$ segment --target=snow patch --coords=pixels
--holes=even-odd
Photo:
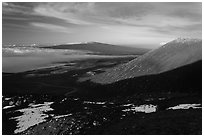
[[[105,104],[107,102],[94,102],[88,101],[84,101],[84,104]]]
[[[156,112],[157,106],[150,104],[148,105],[144,104],[146,105],[134,106],[132,107],[127,109],[121,110],[124,112],[140,112],[149,113]]]
[[[179,104],[179,105],[172,107],[167,108],[167,110],[171,109],[175,110],[180,109],[191,109],[189,108],[197,109],[202,108],[201,105],[202,104]]]
[[[13,106],[4,106],[3,109],[6,109],[15,107],[15,105],[11,105]]]
[[[71,116],[73,114],[66,114],[68,115],[63,115],[55,116],[54,118],[58,119],[59,118]]]
[[[17,129],[13,132],[15,133],[19,133],[24,131],[30,127],[43,122],[47,120],[45,118],[49,117],[48,116],[47,114],[44,114],[44,112],[52,111],[53,109],[49,106],[55,102],[44,102],[44,104],[31,104],[29,105],[30,107],[22,109],[17,110],[14,112],[19,112],[24,113],[21,116],[13,117],[9,119],[13,119],[17,121]]]

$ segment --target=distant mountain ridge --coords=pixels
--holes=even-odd
[[[110,69],[103,73],[91,77],[91,81],[95,83],[106,84],[112,83],[115,82],[122,80],[146,75],[162,73],[163,72],[178,68],[179,67],[193,63],[197,61],[202,60],[202,40],[196,39],[191,39],[179,38],[177,39],[172,41],[168,43],[157,49],[151,51],[127,63]]]
[[[83,50],[90,51],[94,52],[98,54],[117,55],[141,55],[149,51],[148,49],[134,48],[132,47],[120,46],[108,44],[96,42],[83,42],[81,43],[76,43],[57,45],[55,46],[41,47],[42,48],[60,49],[64,49],[79,50]]]
[[[86,42],[76,42],[66,43],[66,45],[70,45],[79,44],[85,44],[83,45],[90,44],[94,44],[95,43],[96,44],[101,42],[93,41],[88,41]],[[103,44],[102,42],[101,44]]]

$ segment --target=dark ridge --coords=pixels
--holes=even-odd
[[[202,60],[201,60],[194,63],[187,65],[181,67],[173,70],[158,74],[138,77],[133,78],[119,81],[111,84],[104,85],[98,84],[88,81],[82,83],[83,87],[82,85],[80,92],[78,94],[92,98],[93,97],[94,98],[101,97],[99,98],[105,97],[103,98],[119,95],[129,95],[138,93],[151,92],[170,92],[168,93],[177,92],[190,93],[201,94],[202,92]]]
[[[58,49],[62,49],[79,50],[84,50],[93,52],[97,52],[94,54],[98,54],[113,55],[131,55],[129,54],[136,55],[141,55],[150,50],[147,49],[137,48],[121,46],[108,44],[96,42],[90,42],[88,43],[72,44],[65,44],[54,46],[40,47],[43,48]]]
[[[6,76],[16,74],[14,73],[2,72],[2,76]]]

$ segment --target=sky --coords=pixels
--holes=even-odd
[[[151,48],[155,48],[167,42],[179,37],[190,38],[202,38],[202,2],[188,3],[172,3],[144,2],[146,3],[138,2],[121,2],[123,3],[109,2],[104,3],[102,2],[88,2],[84,3],[80,2],[76,3],[70,2],[51,3],[53,2],[44,3],[40,2],[30,3],[32,2],[26,3],[20,2],[16,3],[8,2],[2,2],[2,38],[3,44],[41,43],[57,44],[95,41],[105,43],[136,47]]]

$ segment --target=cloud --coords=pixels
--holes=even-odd
[[[28,20],[30,19],[23,17],[7,16],[5,17],[6,16],[1,17],[4,19],[2,20],[23,20],[21,21],[25,20],[23,21]]]
[[[176,3],[164,2],[165,3],[157,2],[117,2],[77,2],[79,3],[71,2],[47,2],[25,3],[20,2],[18,3],[8,2],[3,2],[2,19],[3,19],[2,23],[5,28],[11,26],[12,28],[16,27],[21,28],[25,26],[30,30],[44,31],[44,33],[57,32],[70,33],[74,34],[70,39],[78,41],[82,40],[86,41],[88,37],[90,39],[96,38],[101,40],[104,35],[104,39],[124,40],[129,38],[130,36],[132,41],[136,41],[134,37],[139,37],[148,38],[152,37],[152,42],[156,37],[161,39],[162,35],[167,39],[183,35],[186,36],[201,37],[202,33],[202,3],[200,2],[191,3],[187,2]],[[12,25],[5,25],[9,23]]]
[[[184,29],[188,30],[188,27],[201,23],[201,9],[202,9],[200,4],[188,3],[44,3],[40,4],[33,9],[34,13],[40,16],[51,17],[58,18],[56,19],[64,20],[65,22],[77,25],[119,25],[128,26],[145,27],[143,28],[149,27],[150,30],[155,30],[156,32],[160,32],[164,33],[172,30],[170,29],[172,28],[180,30]],[[198,29],[195,27],[196,31]]]
[[[52,17],[63,20],[69,23],[80,25],[88,25],[92,24],[92,22],[87,20],[86,19],[83,15],[84,14],[89,14],[87,13],[91,12],[91,7],[95,4],[91,3],[46,3],[44,4],[43,4],[36,6],[33,10],[36,15],[43,16]]]
[[[65,27],[52,24],[45,23],[33,22],[29,24],[35,27],[41,28],[51,31],[56,32],[71,33],[73,32],[69,29]]]
[[[25,14],[23,15],[31,14],[32,12],[32,8],[31,8],[27,6],[22,5],[19,3],[7,2],[3,2],[2,5],[2,12],[4,15],[17,14]]]
[[[14,14],[23,14],[29,16],[37,16],[50,17],[65,21],[65,22],[78,25],[97,25],[106,24],[137,25],[141,25],[153,26],[157,25],[164,26],[169,23],[180,25],[187,23],[201,22],[201,9],[202,11],[201,3],[147,3],[137,2],[129,3],[131,2],[123,3],[115,3],[104,2],[106,3],[101,2],[97,3],[90,2],[82,3],[84,2],[75,3],[71,2],[51,3],[14,3],[8,2],[10,3],[3,3],[3,13],[9,14],[13,13]]]

